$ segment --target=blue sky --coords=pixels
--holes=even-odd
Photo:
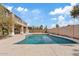
[[[72,8],[72,6],[77,5],[75,3],[71,4],[72,3],[7,3],[2,5],[6,6],[5,7],[18,16],[23,20],[28,23],[29,26],[41,26],[39,25],[47,26],[49,28],[54,28],[56,24],[59,24],[60,27],[64,26],[71,25],[73,24],[73,20],[71,16],[70,15],[70,11]],[[79,23],[76,19],[76,24],[78,24]]]

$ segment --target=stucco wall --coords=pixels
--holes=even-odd
[[[46,31],[44,30],[38,30],[34,29],[36,30],[29,30],[30,33],[44,33]]]

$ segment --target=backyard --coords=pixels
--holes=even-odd
[[[5,4],[0,4],[0,55],[11,56],[79,56],[79,19],[78,21],[79,17],[79,4],[75,4],[73,7],[72,4],[68,3],[64,4],[66,3],[53,3],[47,4],[49,3],[42,4],[44,3],[40,4],[41,3],[35,4],[29,3],[21,4],[23,3],[18,4],[14,3],[10,4],[12,3],[3,3]],[[12,8],[10,8],[6,7],[8,6]],[[56,5],[55,7],[53,6]],[[12,7],[13,6],[15,7]]]

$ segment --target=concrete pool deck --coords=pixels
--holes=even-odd
[[[15,44],[15,43],[24,39],[25,37],[25,35],[15,35],[17,36],[9,37],[5,39],[0,40],[0,57],[1,55],[4,56],[79,56],[79,44]]]

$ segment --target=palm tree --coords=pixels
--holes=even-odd
[[[73,19],[74,17],[74,20],[79,16],[79,5],[75,5],[77,6],[74,6],[70,12],[70,13],[72,17]],[[73,26],[73,38],[74,36],[74,24]],[[74,21],[74,22],[75,22],[76,21]]]

